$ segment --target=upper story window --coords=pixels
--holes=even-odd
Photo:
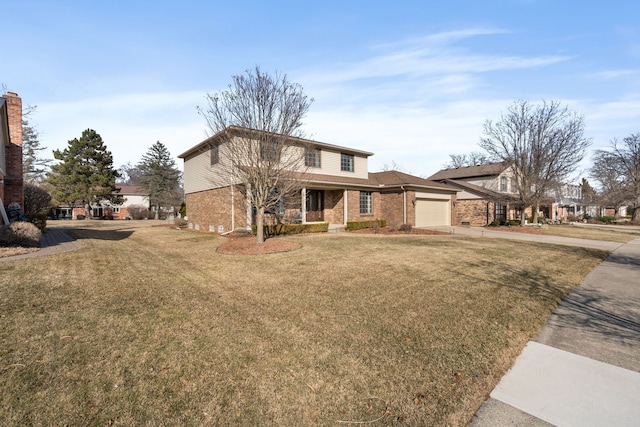
[[[214,165],[218,163],[219,161],[219,145],[215,144],[211,146],[210,151],[210,165]]]
[[[349,154],[341,153],[341,171],[346,171],[353,172],[354,170],[354,156],[353,154]]]
[[[265,141],[260,143],[260,152],[261,160],[275,162],[279,161],[280,157],[280,151],[282,150],[282,146],[276,141]]]
[[[508,192],[508,182],[507,177],[500,177],[500,192]]]
[[[305,153],[305,166],[309,167],[320,168],[321,166],[321,150],[318,148],[308,148]]]

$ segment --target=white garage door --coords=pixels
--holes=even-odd
[[[416,227],[442,226],[446,226],[450,225],[450,219],[449,200],[427,199],[417,199],[416,204]]]

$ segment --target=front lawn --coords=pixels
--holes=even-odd
[[[177,426],[224,425],[347,425],[379,420],[368,425],[465,425],[515,359],[527,341],[533,339],[559,301],[607,254],[601,251],[459,236],[396,236],[333,234],[288,237],[303,246],[300,250],[268,255],[222,255],[215,250],[226,238],[129,221],[125,222],[74,221],[62,225],[82,227],[69,232],[85,246],[79,251],[0,263],[0,424],[4,426],[95,425],[154,425]]]

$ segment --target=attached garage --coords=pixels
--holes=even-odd
[[[445,226],[451,225],[450,199],[440,199],[418,198],[416,200],[415,212],[416,218],[416,227]]]

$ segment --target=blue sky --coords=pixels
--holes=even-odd
[[[96,129],[113,155],[116,168],[127,162],[137,163],[154,141],[162,141],[175,157],[207,137],[205,123],[195,106],[205,106],[205,95],[227,88],[232,76],[257,65],[264,71],[285,73],[315,100],[303,125],[308,138],[374,152],[368,164],[372,172],[394,163],[407,172],[422,176],[434,174],[453,155],[477,150],[484,120],[497,118],[514,100],[557,100],[585,117],[587,137],[593,138],[593,148],[605,148],[611,139],[640,131],[640,4],[636,1],[589,2],[568,0],[404,1],[189,1],[61,1],[0,0],[4,44],[0,83],[21,96],[25,104],[39,107],[30,120],[40,133],[40,142],[50,150],[63,148],[87,128]]]

